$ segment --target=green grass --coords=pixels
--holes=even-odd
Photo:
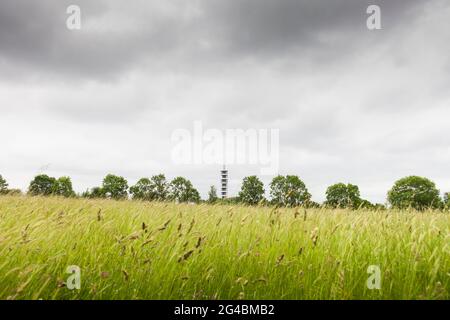
[[[0,299],[284,299],[450,299],[450,214],[440,212],[414,212],[386,211],[382,212],[310,209],[251,208],[234,206],[185,205],[121,201],[15,197],[0,197]],[[366,285],[368,265],[379,265],[382,273],[382,290],[369,290]],[[64,284],[69,275],[64,272],[70,264],[81,267],[81,290],[69,290]]]

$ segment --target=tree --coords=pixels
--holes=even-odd
[[[362,203],[362,199],[360,198],[360,194],[358,186],[350,184],[339,183],[331,186],[327,188],[326,195],[326,205],[335,208],[348,208],[357,209]],[[364,201],[363,205],[367,205],[368,203]]]
[[[109,174],[104,178],[102,188],[103,194],[108,198],[114,199],[118,200],[127,198],[128,194],[128,183],[126,179],[120,176]]]
[[[151,195],[153,200],[162,201],[166,200],[168,196],[169,190],[169,186],[167,182],[166,177],[162,174],[158,174],[160,175],[156,175],[151,178]]]
[[[146,200],[150,201],[151,199],[150,192],[151,194],[151,183],[150,179],[146,178],[141,178],[134,186],[130,187],[130,195],[131,193],[133,199],[136,200]]]
[[[47,196],[51,195],[67,197],[71,197],[75,196],[75,192],[73,190],[71,179],[68,177],[61,177],[57,179],[44,174],[36,176],[30,184],[28,191],[30,195],[40,195]]]
[[[239,193],[239,198],[242,203],[250,205],[255,205],[259,203],[264,200],[264,195],[265,191],[264,188],[264,184],[255,176],[251,176],[243,179],[243,184],[242,182],[241,190]]]
[[[449,209],[450,207],[450,193],[446,193],[445,192],[443,201],[445,208]]]
[[[281,206],[292,207],[304,205],[307,205],[311,198],[311,196],[306,187],[303,181],[297,176],[290,175],[284,176],[279,175],[273,179],[270,185],[270,190],[271,202],[276,205]]]
[[[208,195],[208,202],[212,204],[216,202],[217,202],[218,198],[217,194],[217,190],[215,186],[211,186]]]
[[[106,197],[104,191],[101,187],[95,187],[90,190],[86,190],[82,195],[82,197],[92,199],[99,199],[104,198]]]
[[[43,174],[36,176],[31,182],[28,191],[30,195],[41,195],[46,196],[54,194],[57,188],[57,180],[54,178],[44,174]]]
[[[438,208],[442,205],[439,190],[436,188],[435,183],[424,177],[412,176],[399,179],[388,193],[388,200],[392,207],[402,209],[409,208],[413,208],[417,210],[422,210],[430,208]]]
[[[68,197],[74,197],[75,193],[73,189],[72,184],[70,177],[61,177],[57,180],[56,181],[54,194],[59,196]]]
[[[8,193],[8,184],[6,180],[1,176],[3,175],[0,175],[0,194],[4,194]]]
[[[190,181],[182,177],[177,177],[170,182],[169,189],[169,197],[172,201],[181,202],[192,202],[196,203],[200,201],[200,197],[199,192],[195,189]]]
[[[145,178],[140,179],[136,184],[130,188],[130,192],[134,199],[149,201],[162,201],[166,200],[168,192],[168,185],[166,179],[164,175],[160,174],[152,177],[151,179]]]

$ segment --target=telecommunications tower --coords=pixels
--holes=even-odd
[[[228,171],[224,165],[222,170],[221,171],[221,195],[222,199],[223,199],[227,198],[228,192]]]

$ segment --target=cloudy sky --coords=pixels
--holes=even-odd
[[[193,130],[193,121],[200,121],[205,129],[280,129],[279,174],[297,174],[304,180],[316,201],[323,200],[326,187],[335,182],[351,182],[360,186],[362,196],[372,201],[384,202],[386,192],[396,179],[412,174],[430,177],[442,191],[450,191],[450,2],[446,0],[313,0],[136,0],[130,1],[108,0],[0,0],[0,172],[13,187],[25,190],[33,175],[45,173],[55,176],[70,175],[77,191],[98,185],[107,173],[123,174],[132,185],[141,177],[161,173],[170,178],[180,175],[188,177],[205,197],[209,185],[218,185],[218,165],[175,164],[172,159],[173,142],[170,137],[176,129]],[[237,193],[242,177],[260,173],[260,167],[252,165],[230,165],[231,194]],[[371,3],[381,6],[382,29],[370,31],[366,27],[367,8]],[[66,27],[67,7],[76,3],[81,9],[81,30],[70,30]],[[267,184],[272,176],[262,176]]]

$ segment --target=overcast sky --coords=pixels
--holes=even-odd
[[[442,192],[450,190],[450,4],[447,0],[310,0],[149,0],[118,1],[0,0],[0,172],[13,187],[25,190],[34,175],[44,172],[55,177],[71,175],[76,192],[98,185],[107,173],[123,174],[132,185],[141,177],[164,173],[169,179],[179,175],[189,178],[205,198],[209,185],[218,185],[220,165],[175,165],[171,158],[173,131],[181,128],[192,130],[194,121],[199,120],[206,129],[280,129],[280,174],[297,174],[304,180],[315,200],[322,201],[327,186],[339,181],[358,184],[363,197],[375,202],[385,202],[386,192],[398,178],[413,174],[432,178]],[[260,173],[260,167],[250,165],[230,165],[231,195],[238,192],[242,177]],[[368,4],[380,5],[382,14],[382,29],[370,31],[366,26]],[[68,30],[66,9],[71,3],[81,7],[81,30]],[[272,176],[262,176],[264,183],[270,182]]]

